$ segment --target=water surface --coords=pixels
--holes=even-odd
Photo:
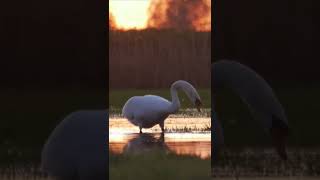
[[[133,125],[124,118],[109,118],[109,150],[113,153],[125,153],[132,152],[130,153],[149,151],[156,149],[174,153],[180,155],[190,155],[202,158],[211,158],[211,134],[210,130],[211,124],[211,119],[206,117],[202,118],[196,118],[168,118],[165,122],[165,127],[166,131],[163,135],[159,126],[157,125],[149,129],[144,129],[142,134],[139,133],[139,128]]]

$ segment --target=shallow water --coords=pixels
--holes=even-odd
[[[165,127],[166,131],[163,135],[159,126],[155,126],[149,129],[143,129],[143,134],[137,133],[139,132],[139,128],[131,124],[125,118],[109,118],[109,150],[113,153],[126,153],[130,152],[133,153],[155,150],[161,150],[174,153],[180,155],[190,155],[199,157],[204,159],[211,157],[211,131],[210,133],[211,122],[211,118],[168,118],[165,122]]]

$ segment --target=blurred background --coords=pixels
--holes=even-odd
[[[318,103],[320,99],[319,90],[320,90],[319,67],[319,30],[320,26],[319,15],[319,4],[312,0],[298,1],[290,1],[286,0],[278,1],[262,1],[246,0],[242,1],[230,0],[215,1],[213,15],[213,44],[212,61],[214,62],[220,59],[229,59],[238,61],[250,67],[260,74],[273,88],[280,101],[284,107],[288,117],[290,129],[292,130],[289,139],[289,145],[297,147],[319,147],[320,141],[318,130],[319,123],[317,111],[319,107]],[[255,144],[263,145],[267,136],[261,132],[261,127],[253,121],[246,107],[239,98],[227,91],[220,91],[221,96],[217,95],[217,109],[225,127],[226,141],[230,146],[234,145]]]
[[[45,141],[55,127],[67,114],[80,109],[105,109],[107,105],[107,42],[107,28],[106,11],[107,1],[93,1],[85,0],[75,1],[71,0],[65,1],[36,1],[5,2],[1,4],[0,11],[0,111],[0,174],[5,171],[17,171],[13,167],[25,166],[27,168],[36,167],[40,161],[40,153]]]
[[[239,1],[235,0],[217,1],[213,5],[213,42],[212,62],[224,59],[235,60],[251,68],[263,77],[270,85],[283,106],[288,118],[290,133],[288,139],[288,157],[289,161],[285,162],[278,159],[271,147],[271,141],[267,132],[263,130],[261,124],[253,119],[247,107],[240,98],[227,89],[219,90],[212,86],[213,96],[216,96],[216,109],[218,117],[221,120],[225,135],[225,143],[229,150],[224,155],[223,161],[213,162],[213,177],[230,176],[253,176],[270,176],[274,179],[290,179],[294,176],[305,179],[310,176],[318,178],[320,174],[319,167],[320,153],[320,134],[318,133],[319,121],[318,113],[320,97],[319,93],[320,87],[319,70],[319,50],[320,6],[319,2],[312,0],[299,1],[295,0],[283,0],[279,1],[273,0],[264,1],[246,0]]]

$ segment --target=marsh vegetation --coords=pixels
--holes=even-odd
[[[185,80],[191,83],[196,87],[209,88],[210,84],[211,44],[211,32],[178,31],[174,30],[158,30],[148,29],[141,31],[111,31],[109,34],[109,85],[110,89],[119,88],[137,87],[142,88],[167,88],[175,81],[179,79]]]

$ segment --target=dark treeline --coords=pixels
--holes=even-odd
[[[74,86],[79,87],[90,86],[95,88],[100,87],[106,87],[107,73],[107,64],[106,41],[107,37],[106,10],[106,2],[103,0],[93,1],[85,0],[75,1],[71,0],[67,1],[41,1],[37,0],[33,1],[7,2],[2,4],[0,8],[0,47],[1,87],[15,87],[19,88],[24,87],[32,88],[45,87],[68,87]]]
[[[312,85],[318,84],[319,80],[318,72],[319,66],[319,37],[320,23],[319,19],[320,15],[320,6],[311,0],[299,1],[294,1],[284,0],[278,1],[272,0],[266,1],[244,0],[240,1],[234,0],[225,0],[221,1],[215,1],[214,8],[214,12],[213,57],[213,61],[223,58],[237,60],[253,68],[262,75],[272,84],[281,85],[295,85],[305,83]]]

